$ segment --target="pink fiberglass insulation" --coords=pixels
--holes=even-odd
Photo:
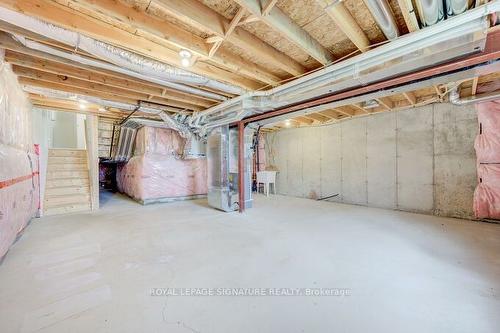
[[[143,127],[137,133],[133,157],[125,164],[118,168],[117,177],[118,188],[122,192],[143,203],[173,199],[195,197],[207,194],[207,167],[205,158],[189,159],[180,158],[185,141],[175,130],[161,128]]]
[[[477,167],[478,183],[474,195],[474,209],[476,218],[485,218],[500,219],[500,99],[496,101],[481,103],[476,106],[478,113],[479,129],[479,133],[475,141],[475,147],[477,158]]]
[[[19,234],[36,214],[39,204],[39,186],[38,163],[38,156],[13,147],[0,144],[0,163],[1,167],[0,188],[0,259],[4,256]]]

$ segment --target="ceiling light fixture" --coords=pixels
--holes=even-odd
[[[84,103],[80,102],[79,107],[80,109],[85,110],[87,107],[88,106]]]
[[[191,66],[191,62],[192,54],[190,51],[183,49],[179,51],[179,55],[181,59],[181,64],[183,67],[187,67]]]
[[[184,67],[188,67],[192,64],[191,63],[190,59],[186,58],[182,58],[181,61],[181,65]]]

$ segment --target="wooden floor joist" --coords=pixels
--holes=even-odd
[[[45,21],[67,29],[72,30],[114,45],[123,47],[125,46],[129,49],[138,53],[180,68],[182,67],[179,56],[177,51],[149,40],[141,36],[130,33],[124,30],[118,29],[112,25],[84,14],[74,9],[51,1],[31,0],[5,0],[0,5],[9,9],[25,14],[37,17]],[[255,81],[241,76],[234,73],[229,70],[225,70],[202,61],[198,61],[190,67],[190,71],[245,88],[250,89],[257,89],[263,86],[261,83]]]

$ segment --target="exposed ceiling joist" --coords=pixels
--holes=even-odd
[[[305,52],[322,64],[325,65],[332,62],[334,59],[331,53],[311,36],[311,35],[298,25],[292,20],[276,6],[272,7],[267,15],[262,16],[261,2],[258,0],[234,0],[239,4],[247,9],[248,11],[257,16],[261,16],[261,20],[273,29],[279,32],[291,42],[298,46]]]
[[[123,112],[116,109],[104,109],[96,105],[89,103],[86,106],[84,110],[79,107],[79,101],[73,101],[53,99],[42,96],[35,94],[29,94],[30,102],[35,106],[36,106],[57,111],[95,115],[99,115],[99,116],[117,119],[121,118],[124,116]]]
[[[338,119],[340,115],[337,111],[333,110],[327,110],[319,112],[319,113],[328,117],[332,119]]]
[[[75,87],[68,86],[61,84],[46,82],[34,79],[19,77],[18,80],[21,85],[31,86],[61,91],[73,94],[78,94],[78,95],[95,97],[108,100],[125,103],[132,104],[138,104],[136,99],[124,97],[104,92],[99,92],[91,90]]]
[[[260,21],[260,17],[256,16],[252,14],[251,13],[248,17],[240,21],[238,25],[240,26],[246,24]]]
[[[159,88],[162,92],[162,96],[169,94],[182,101],[186,99],[200,101],[205,100],[215,102],[215,100],[204,97],[194,96],[188,93],[181,92],[172,88],[168,88],[154,83],[134,78],[112,71],[100,68],[89,66],[63,58],[45,53],[40,51],[27,48],[16,42],[4,33],[0,33],[0,47],[9,50],[6,56],[15,58],[14,62],[22,62],[18,64],[29,68],[29,64],[42,60],[41,66],[44,66],[43,70],[48,70],[49,66],[45,66],[47,61],[57,67],[62,66],[64,68],[71,67],[84,75],[89,73],[103,75],[104,77],[90,75],[88,80],[93,82],[102,83],[104,78],[106,84],[116,83],[117,85],[120,82],[127,85],[127,89],[136,86],[129,83],[132,82],[143,85],[146,89],[148,94],[156,95]],[[33,61],[29,62],[25,60],[32,57]],[[70,70],[68,76],[75,74]],[[17,53],[13,56],[11,55],[11,51]],[[56,75],[59,70],[54,70]],[[203,90],[208,90],[205,86]],[[156,89],[151,92],[151,88]],[[37,68],[39,65],[35,65]]]
[[[152,40],[162,42],[177,48],[185,49],[202,58],[208,58],[215,63],[233,71],[268,84],[274,85],[282,79],[265,69],[255,64],[225,50],[219,50],[216,55],[215,53],[219,48],[220,42],[217,47],[208,48],[204,39],[184,30],[176,25],[164,20],[160,20],[146,13],[120,3],[114,0],[74,0],[82,6],[103,14],[118,21],[155,37]],[[226,34],[230,34],[229,30]]]
[[[162,6],[160,7],[174,17],[213,34],[223,38],[226,31],[230,24],[230,20],[196,0],[155,0],[156,4]],[[236,27],[233,32],[228,36],[227,41],[243,49],[269,63],[295,76],[306,73],[306,69],[299,63],[283,53],[277,50],[252,34],[240,27]]]
[[[28,15],[33,16],[45,21],[86,35],[99,40],[121,47],[126,47],[130,50],[177,67],[181,67],[180,59],[178,52],[140,36],[117,28],[110,24],[84,14],[74,9],[51,1],[33,0],[6,0],[0,2],[0,6]],[[202,61],[198,61],[189,68],[192,72],[253,90],[260,88],[262,85],[256,81],[245,78],[230,71],[222,69],[218,67]]]
[[[345,106],[342,106],[332,109],[340,113],[350,117],[354,116],[356,113],[355,111]]]
[[[390,98],[388,97],[379,97],[381,98],[377,98],[376,100],[387,109],[389,109],[389,110],[393,108],[394,104]]]
[[[150,95],[158,97],[166,97],[181,102],[197,105],[206,108],[214,104],[213,102],[208,100],[191,95],[185,94],[172,90],[168,90],[160,86],[154,87],[137,82],[128,78],[120,78],[108,76],[98,73],[93,72],[89,69],[82,69],[45,60],[8,51],[4,58],[10,63],[14,65],[57,75],[63,77],[68,77],[105,85],[116,88],[123,89],[132,93],[140,93],[146,95]]]
[[[136,100],[148,100],[165,105],[169,105],[174,107],[196,111],[200,111],[206,108],[189,103],[182,102],[166,97],[160,97],[132,91],[103,84],[86,81],[62,75],[59,75],[21,67],[17,65],[13,65],[13,71],[18,77],[27,78],[39,81],[64,85],[72,87],[85,89],[89,91],[101,92],[123,97],[128,98],[132,98]]]
[[[478,84],[478,77],[474,77],[473,81],[472,79],[471,95],[476,95]]]
[[[371,113],[360,105],[355,103],[350,105],[351,107],[357,110],[357,112],[364,114]]]
[[[309,113],[311,114],[306,114],[305,117],[310,118],[317,121],[321,123],[328,121],[330,118],[326,116],[322,115],[318,113]]]
[[[266,0],[267,2],[263,7],[262,9],[261,16],[265,16],[269,14],[272,9],[273,9],[276,4],[278,0]]]
[[[410,102],[411,105],[413,105],[417,104],[417,99],[416,95],[412,92],[405,92],[403,94],[407,101]]]
[[[335,23],[344,33],[356,46],[360,51],[364,52],[369,49],[370,43],[366,35],[359,25],[348,10],[344,5],[342,1],[334,0],[316,0],[333,20]]]
[[[413,5],[412,0],[397,0],[399,6],[408,29],[410,33],[419,30],[419,26],[418,22]]]
[[[307,117],[297,116],[299,117],[294,117],[295,120],[301,123],[309,125],[315,122],[314,121],[314,120],[306,118]]]
[[[240,8],[236,14],[231,21],[224,34],[224,37],[220,40],[215,42],[215,43],[212,47],[209,52],[209,57],[213,57],[214,55],[222,44],[225,39],[232,33],[237,26],[238,24],[241,20],[245,13],[245,9],[241,6]]]

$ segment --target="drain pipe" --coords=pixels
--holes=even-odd
[[[478,95],[471,96],[469,97],[461,98],[459,93],[458,88],[455,88],[449,92],[449,101],[451,104],[460,106],[478,103],[500,99],[500,92],[496,91],[495,92],[485,93]]]

